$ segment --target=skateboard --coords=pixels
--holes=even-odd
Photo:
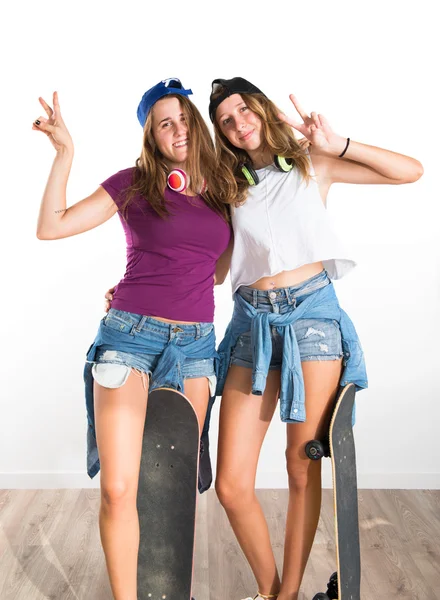
[[[327,439],[323,441],[313,440],[306,445],[306,454],[313,460],[318,460],[324,456],[330,456],[332,465],[337,572],[333,573],[329,580],[326,593],[317,593],[312,600],[360,600],[360,585],[361,575],[358,506],[355,447],[352,426],[352,418],[355,396],[355,385],[351,383],[340,389],[331,418]]]
[[[137,502],[140,528],[137,580],[139,600],[190,600],[192,583],[199,448],[199,428],[197,416],[191,404],[183,394],[172,389],[158,388],[149,394],[143,438]]]

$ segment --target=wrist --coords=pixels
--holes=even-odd
[[[351,138],[347,137],[345,145],[343,150],[342,151],[338,156],[338,158],[343,158],[347,151],[349,147],[350,143],[350,139]]]
[[[69,147],[62,147],[57,150],[55,160],[58,160],[62,162],[72,162],[74,154],[74,150],[73,146]]]
[[[350,138],[339,136],[337,136],[332,142],[329,149],[329,153],[331,153],[331,155],[335,157],[340,157],[341,153],[345,153],[347,145],[347,140]]]

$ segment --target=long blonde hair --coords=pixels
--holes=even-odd
[[[309,159],[306,154],[305,150],[309,144],[305,143],[299,144],[290,126],[276,116],[280,111],[272,101],[262,94],[241,94],[241,95],[246,105],[261,119],[263,143],[269,148],[272,154],[293,160],[295,168],[299,170],[307,184],[311,179]],[[242,165],[251,161],[247,152],[232,145],[222,132],[215,118],[214,121],[215,142],[217,159],[218,176],[221,182],[220,194],[222,202],[226,204],[239,205],[246,201],[249,187],[249,183],[241,170]],[[223,93],[225,87],[221,86],[210,96],[214,99]]]
[[[190,138],[189,150],[185,169],[190,178],[190,186],[192,191],[196,193],[202,189],[204,180],[206,184],[206,190],[201,195],[207,205],[223,217],[225,221],[229,222],[229,210],[221,200],[218,193],[219,186],[217,174],[216,157],[213,141],[205,122],[195,105],[186,97],[176,94],[169,94],[167,98],[177,97],[186,120]],[[152,130],[152,109],[148,114],[144,128],[142,149],[140,157],[136,161],[136,166],[133,172],[132,184],[123,192],[125,199],[121,207],[122,213],[126,217],[128,207],[136,195],[142,196],[161,218],[167,218],[170,214],[163,194],[167,184],[168,168],[155,142]]]

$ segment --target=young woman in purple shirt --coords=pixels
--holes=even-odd
[[[57,152],[43,196],[38,220],[37,237],[43,240],[54,240],[82,233],[100,225],[118,213],[127,239],[127,265],[125,275],[116,288],[112,308],[101,321],[96,338],[89,349],[84,373],[88,419],[88,473],[92,478],[101,468],[101,503],[99,523],[110,581],[115,600],[137,600],[136,579],[139,532],[136,501],[142,437],[147,407],[148,390],[166,384],[183,391],[195,408],[201,431],[210,398],[215,388],[214,360],[216,356],[213,323],[214,304],[213,285],[225,278],[229,263],[231,234],[227,207],[219,201],[213,142],[200,113],[188,98],[192,90],[185,90],[178,79],[161,81],[145,93],[138,108],[138,118],[143,128],[142,152],[134,167],[120,171],[103,182],[93,194],[66,208],[66,189],[73,158],[73,143],[61,115],[57,92],[53,97],[53,109],[40,97],[47,117],[38,117],[32,128],[45,133]]]

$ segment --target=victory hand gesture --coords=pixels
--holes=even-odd
[[[48,118],[45,118],[41,116],[33,123],[32,129],[41,131],[46,134],[57,152],[65,150],[69,150],[73,152],[73,142],[61,115],[57,92],[53,92],[53,110],[40,96],[39,101],[46,113]]]
[[[278,113],[278,118],[286,123],[301,133],[316,149],[328,154],[340,154],[346,144],[346,139],[333,132],[327,120],[323,115],[312,112],[309,116],[299,103],[295,96],[292,93],[289,97],[295,108],[302,119],[302,123],[295,120],[282,113]]]

